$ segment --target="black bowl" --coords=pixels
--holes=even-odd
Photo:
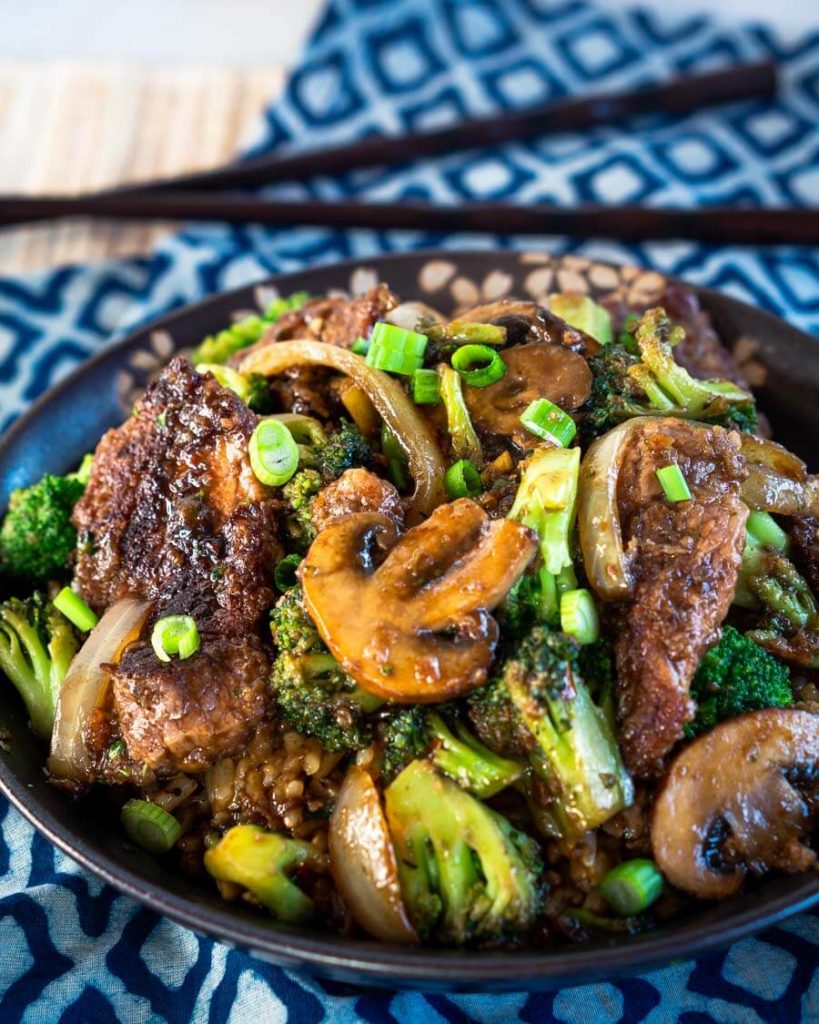
[[[444,990],[512,990],[566,986],[643,970],[719,948],[819,902],[819,874],[770,878],[742,895],[717,906],[693,905],[686,915],[650,933],[618,941],[540,951],[462,952],[396,947],[280,925],[246,907],[225,904],[217,894],[126,843],[106,800],[73,801],[47,784],[43,775],[44,749],[27,728],[25,712],[11,687],[0,687],[0,727],[15,739],[0,761],[0,789],[42,834],[99,877],[156,911],[198,931],[251,950],[276,964],[302,968],[343,981]],[[649,301],[665,283],[659,274],[595,264],[572,256],[556,259],[533,253],[446,252],[376,257],[363,266],[347,263],[283,276],[216,297],[173,314],[102,351],[45,396],[0,439],[0,507],[4,507],[11,489],[32,482],[45,472],[63,473],[93,447],[104,430],[123,420],[139,388],[175,349],[185,349],[231,320],[237,311],[256,309],[271,292],[357,290],[380,277],[406,298],[420,297],[444,310],[505,294],[540,296],[558,288],[587,288],[598,296],[616,289],[631,290]],[[733,344],[755,378],[765,379],[758,393],[778,437],[808,460],[819,429],[819,345],[816,340],[771,315],[714,292],[698,290],[722,337]]]

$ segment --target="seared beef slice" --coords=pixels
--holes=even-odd
[[[682,736],[685,724],[692,719],[696,708],[688,691],[702,654],[720,638],[720,626],[731,604],[741,561],[747,511],[740,499],[740,484],[746,473],[738,434],[717,427],[709,428],[675,419],[648,420],[627,452],[618,487],[618,502],[628,558],[635,578],[634,600],[626,612],[624,627],[616,643],[621,744],[627,768],[638,778],[651,778],[661,772],[667,754]],[[692,493],[691,501],[671,502],[664,499],[655,470],[675,462],[680,466]]]
[[[153,767],[181,767],[193,759],[200,766],[237,748],[264,713],[264,702],[255,684],[266,677],[267,659],[254,634],[265,610],[272,604],[271,569],[282,552],[276,538],[276,503],[253,475],[247,456],[248,441],[257,420],[240,399],[209,375],[199,376],[187,362],[177,357],[149,387],[128,422],[104,435],[95,455],[91,480],[73,515],[81,540],[76,576],[81,595],[100,613],[124,594],[137,594],[156,602],[155,614],[192,613],[203,636],[229,640],[229,651],[204,640],[200,652],[171,671],[148,652],[136,662],[127,654],[114,679],[115,706],[131,756]],[[222,661],[225,671],[214,669]]]

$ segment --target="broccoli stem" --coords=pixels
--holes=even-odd
[[[454,726],[455,736],[439,714],[433,713],[428,716],[428,724],[433,743],[432,760],[436,767],[469,791],[484,799],[493,796],[516,781],[523,773],[523,766],[516,761],[501,756],[491,751],[477,740],[460,721]]]
[[[576,511],[580,464],[580,449],[544,448],[535,452],[527,463],[508,517],[534,530],[538,535],[542,567],[538,570],[537,619],[543,622],[556,622],[559,617],[560,594],[577,586],[577,580],[573,569],[572,542]]]

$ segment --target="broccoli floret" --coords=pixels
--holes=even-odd
[[[473,693],[468,700],[470,717],[481,739],[491,748],[508,756],[527,756],[531,766],[548,787],[552,797],[554,816],[563,834],[570,835],[593,829],[631,803],[633,792],[631,781],[623,766],[613,728],[604,711],[594,703],[581,674],[579,644],[567,636],[536,625],[501,665],[500,672],[485,686]]]
[[[191,355],[191,361],[195,365],[200,363],[225,364],[235,353],[259,340],[268,327],[279,320],[285,313],[301,308],[309,298],[308,293],[300,292],[286,298],[274,300],[261,315],[252,315],[241,320],[212,336],[206,337]]]
[[[243,886],[278,919],[290,923],[299,923],[309,920],[315,912],[314,904],[292,878],[296,873],[308,871],[319,873],[324,870],[324,862],[314,845],[273,832],[268,832],[256,825],[244,824],[230,828],[217,844],[205,852],[204,865],[211,876],[217,880]]]
[[[287,520],[287,528],[294,545],[301,551],[306,551],[316,536],[316,530],[312,521],[311,512],[313,500],[324,485],[321,473],[315,468],[306,468],[298,471],[282,488],[283,497],[288,501],[291,511]]]
[[[309,652],[301,655],[281,651],[274,661],[271,678],[277,704],[285,722],[299,733],[316,738],[327,751],[336,752],[362,749],[371,742],[371,728],[366,716],[380,705],[380,701],[360,688],[342,669],[331,653]]]
[[[301,588],[296,585],[282,597],[271,613],[271,631],[278,650],[271,673],[271,683],[282,718],[299,733],[317,738],[324,748],[334,752],[359,749],[367,746],[371,739],[371,726],[366,716],[380,706],[380,701],[360,688],[343,670],[323,643],[303,604]]]
[[[588,440],[604,432],[623,420],[633,416],[650,415],[679,416],[748,431],[756,430],[757,419],[753,395],[727,380],[697,380],[674,359],[673,348],[685,335],[682,327],[673,327],[662,308],[647,310],[634,331],[639,355],[633,355],[624,344],[613,344],[589,361],[593,376],[592,394],[584,410],[584,434]]]
[[[579,448],[543,448],[536,451],[526,464],[521,481],[508,517],[534,530],[539,537],[540,567],[535,576],[523,576],[505,605],[505,613],[516,629],[530,625],[533,610],[535,621],[553,622],[558,618],[560,592],[577,586],[573,568],[572,548],[576,510],[581,452]]]
[[[324,442],[316,445],[313,450],[317,466],[325,482],[332,482],[342,475],[348,469],[370,466],[375,458],[371,445],[357,427],[348,421],[342,420],[337,430],[328,436]]]
[[[24,700],[34,732],[42,738],[49,738],[52,730],[58,695],[69,666],[79,647],[77,636],[69,621],[38,591],[25,600],[12,598],[0,605],[0,667]]]
[[[819,607],[810,586],[788,557],[789,538],[768,513],[755,512],[749,516],[740,571],[734,597],[734,604],[750,609],[755,616],[755,628],[748,636],[775,655],[813,667],[819,667]]]
[[[517,781],[525,769],[520,762],[500,756],[479,742],[460,718],[456,718],[451,728],[441,714],[418,706],[411,706],[387,713],[378,726],[377,734],[383,750],[382,777],[389,783],[412,761],[427,756],[437,768],[455,781],[463,788],[482,798],[489,798]]]
[[[425,754],[429,746],[429,734],[425,711],[421,706],[413,705],[387,710],[377,724],[376,733],[383,751],[381,771],[382,777],[386,782],[392,781],[409,763]]]
[[[77,532],[70,519],[75,504],[84,493],[90,471],[87,457],[78,473],[58,476],[47,474],[38,482],[26,488],[14,490],[11,494],[8,508],[0,530],[0,569],[7,575],[30,581],[40,581],[64,575],[67,563],[77,544]]]
[[[507,820],[434,769],[430,761],[415,760],[391,784],[385,792],[385,807],[389,828],[396,847],[402,894],[415,928],[423,940],[462,945],[523,941],[542,909],[542,894],[539,882],[542,867],[538,846],[531,838],[515,830]]]
[[[278,650],[296,654],[302,654],[313,651],[321,651],[325,649],[313,622],[304,605],[301,587],[296,585],[280,598],[270,613],[272,639]]]
[[[244,400],[250,409],[260,415],[267,415],[274,411],[274,403],[270,389],[270,382],[264,375],[257,373],[251,373],[244,376],[247,383],[247,395]]]
[[[296,548],[305,552],[315,538],[316,532],[311,516],[313,500],[322,487],[338,478],[348,469],[371,465],[374,457],[370,444],[353,424],[343,420],[335,433],[327,435],[316,421],[311,429],[306,417],[301,417],[302,422],[290,427],[300,445],[300,457],[303,467],[282,487],[282,494],[289,504],[291,512],[288,518],[288,531]]]
[[[724,626],[721,640],[704,655],[692,682],[691,693],[698,704],[696,718],[686,728],[686,734],[692,737],[724,720],[749,711],[772,707],[786,707],[794,703],[787,666],[732,626]]]

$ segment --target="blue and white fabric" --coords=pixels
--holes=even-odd
[[[708,16],[620,9],[572,0],[330,0],[282,99],[268,110],[251,152],[314,147],[376,132],[396,133],[584,91],[629,86],[677,73],[769,56],[778,60],[785,87],[776,101],[700,111],[679,121],[650,116],[625,131],[604,127],[584,134],[545,138],[383,170],[370,170],[271,189],[273,195],[324,198],[512,199],[542,203],[760,204],[816,205],[819,192],[819,34],[789,39],[761,26],[730,27]],[[184,930],[117,895],[52,848],[5,804],[0,813],[0,1022],[36,1024],[166,1021],[172,1024],[263,1021],[500,1022],[601,1024],[819,1021],[819,915],[806,914],[722,953],[634,978],[543,995],[443,996],[366,992],[296,976]],[[281,271],[379,252],[443,246],[537,247],[647,266],[723,289],[819,334],[819,248],[750,250],[676,242],[645,245],[370,231],[288,230],[202,226],[172,236],[149,257],[100,266],[62,268],[21,279],[0,276],[0,427],[4,427],[37,395],[111,338],[180,304]]]

